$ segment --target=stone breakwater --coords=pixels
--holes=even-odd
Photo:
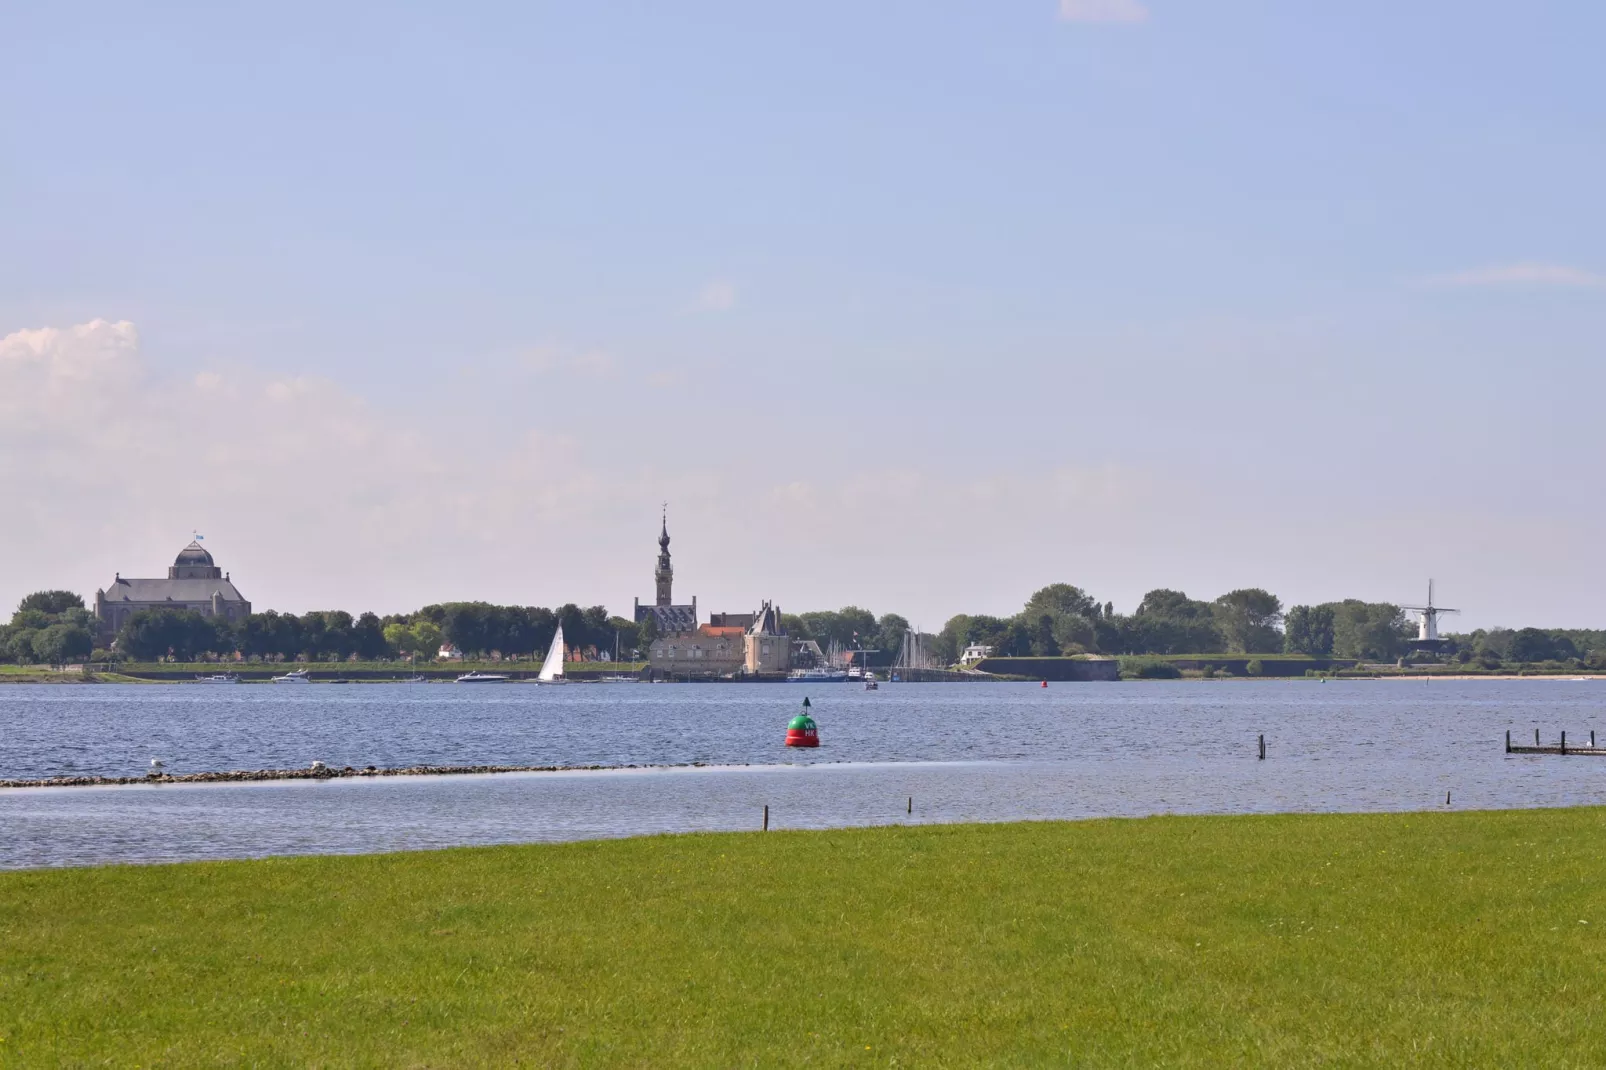
[[[633,766],[561,766],[475,765],[461,766],[425,765],[391,768],[366,767],[359,769],[349,766],[338,768],[319,765],[295,769],[238,770],[223,772],[204,772],[181,774],[153,773],[141,776],[112,777],[102,776],[66,776],[31,779],[0,779],[0,788],[27,788],[105,786],[152,784],[219,783],[288,780],[318,780],[371,777],[428,776],[538,772],[566,772],[637,768]]]

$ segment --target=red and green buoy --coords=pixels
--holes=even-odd
[[[809,714],[810,701],[806,696],[803,701],[803,712],[789,722],[785,743],[786,747],[819,747],[819,742],[816,723]]]

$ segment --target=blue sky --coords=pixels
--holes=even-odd
[[[731,609],[769,596],[798,609],[857,601],[935,623],[958,610],[1009,612],[1043,582],[1074,581],[1128,609],[1152,585],[1208,595],[1263,584],[1292,602],[1344,597],[1411,599],[1431,574],[1470,623],[1602,624],[1601,352],[1606,322],[1606,142],[1599,52],[1606,10],[1588,3],[1318,3],[1014,0],[1003,3],[278,5],[253,11],[204,5],[52,4],[0,16],[9,55],[0,78],[0,359],[1,493],[26,509],[0,536],[0,597],[152,572],[199,526],[259,605],[399,609],[442,598],[609,603],[648,593],[658,502],[671,499],[682,590]]]

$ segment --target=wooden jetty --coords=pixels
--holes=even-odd
[[[1606,756],[1606,747],[1597,747],[1595,733],[1590,731],[1588,745],[1580,743],[1569,745],[1565,731],[1561,732],[1559,744],[1541,744],[1539,729],[1535,729],[1534,744],[1513,744],[1510,729],[1506,731],[1505,750],[1506,754],[1549,754],[1565,756]]]

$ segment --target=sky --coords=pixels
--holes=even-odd
[[[1411,603],[1434,578],[1451,627],[1606,626],[1606,441],[1599,430],[1606,334],[1606,75],[1598,61],[1606,7],[1587,1],[1041,0],[754,3],[130,4],[63,1],[0,11],[0,606],[42,587],[92,593],[116,575],[159,576],[195,531],[257,609],[397,612],[444,600],[629,605],[650,596],[660,510],[668,502],[678,599],[738,612],[771,598],[789,612],[856,604],[934,629],[955,612],[1011,614],[1043,584],[1069,581],[1128,612],[1155,586],[1209,599],[1236,587],[1265,586],[1291,605],[1349,597]]]

